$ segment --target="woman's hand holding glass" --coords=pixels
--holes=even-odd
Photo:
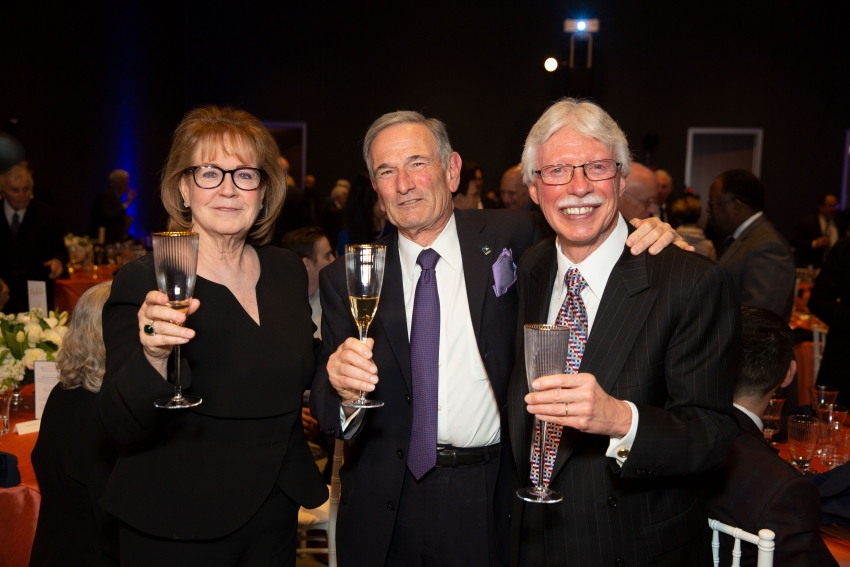
[[[149,361],[165,379],[166,378],[168,357],[171,355],[174,345],[185,344],[195,336],[195,331],[183,326],[188,316],[194,313],[200,306],[200,301],[194,298],[190,300],[187,314],[169,307],[167,294],[155,290],[149,292],[146,296],[145,301],[138,313],[140,342]],[[145,333],[145,328],[148,324],[152,326],[154,334]]]

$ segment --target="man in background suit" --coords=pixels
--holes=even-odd
[[[760,307],[744,306],[742,310],[742,329],[736,376],[733,393],[733,418],[741,427],[722,471],[709,473],[704,478],[708,509],[711,518],[755,534],[761,529],[770,529],[776,534],[774,565],[793,565],[799,567],[831,567],[837,565],[819,533],[821,521],[820,497],[814,484],[778,456],[778,451],[764,439],[762,418],[771,397],[779,387],[788,387],[797,371],[793,351],[794,335],[788,324],[773,312]],[[757,557],[755,545],[743,545],[741,566],[755,566]],[[721,533],[721,558],[731,558],[732,537]]]
[[[349,307],[344,258],[339,259],[319,274],[323,313],[323,352],[311,394],[311,410],[323,427],[344,438],[357,437],[341,472],[342,490],[337,532],[340,566],[402,566],[439,565],[473,567],[508,563],[508,516],[513,493],[512,457],[507,443],[506,400],[508,380],[513,365],[517,299],[514,283],[514,262],[542,233],[531,214],[517,211],[453,210],[451,195],[458,187],[461,158],[452,149],[443,124],[414,112],[396,112],[382,116],[369,128],[364,141],[364,158],[382,207],[399,232],[377,242],[388,247],[380,304],[365,345],[352,337],[358,335]],[[340,401],[356,399],[360,389],[386,404],[382,407],[341,415]],[[636,237],[649,233],[645,240],[652,243],[663,231],[642,225],[631,241],[637,253],[647,246]],[[655,252],[673,238],[669,232],[652,248]],[[420,293],[433,299],[420,303]]]
[[[16,164],[0,180],[0,194],[3,198],[3,214],[0,223],[0,277],[10,288],[10,299],[3,309],[7,313],[16,313],[29,310],[28,280],[45,281],[48,307],[53,307],[53,280],[60,276],[68,259],[67,251],[59,228],[58,214],[49,206],[33,200],[33,179],[26,167]]]
[[[672,195],[673,189],[673,182],[672,177],[669,172],[663,169],[659,169],[655,171],[656,184],[658,195],[658,205],[655,216],[666,222],[671,222],[672,218],[671,214],[671,207],[676,198]]]
[[[747,170],[731,170],[723,173],[712,183],[709,193],[709,214],[714,227],[720,237],[725,238],[724,247],[720,250],[719,263],[730,272],[737,287],[742,304],[764,307],[783,317],[786,321],[790,319],[796,275],[793,255],[787,243],[763,214],[765,195],[764,188],[759,179]]]
[[[126,170],[116,169],[110,173],[108,179],[109,187],[96,196],[93,206],[89,234],[96,239],[99,237],[100,228],[104,228],[105,236],[104,244],[110,244],[127,241],[130,237],[127,231],[134,220],[126,212],[136,196],[136,191],[129,186],[130,177]]]
[[[818,269],[823,264],[828,252],[840,238],[847,236],[847,222],[837,212],[838,199],[835,195],[825,194],[818,199],[818,214],[802,218],[795,228],[792,243],[798,255],[798,267],[805,267],[812,266]]]
[[[721,466],[738,429],[729,416],[735,351],[739,330],[739,311],[732,281],[722,268],[700,255],[666,247],[659,255],[630,255],[625,246],[630,230],[617,209],[629,170],[629,150],[623,133],[609,115],[592,103],[563,98],[546,111],[529,133],[523,154],[524,181],[557,235],[532,247],[520,261],[518,280],[520,310],[517,331],[517,362],[510,384],[508,407],[511,443],[521,484],[530,486],[530,476],[550,478],[550,487],[563,495],[562,502],[546,505],[515,500],[512,516],[513,565],[531,566],[640,565],[711,565],[710,540],[705,502],[695,474]],[[571,346],[564,365],[570,373],[538,378],[530,395],[526,374],[522,324],[552,323],[571,326]],[[541,454],[533,417],[549,422],[550,448]]]

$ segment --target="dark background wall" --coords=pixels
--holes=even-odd
[[[145,2],[94,3],[77,6],[13,0],[4,2],[5,24],[0,40],[4,71],[0,76],[0,129],[10,117],[35,169],[36,195],[61,208],[68,230],[85,232],[92,200],[113,167],[128,168],[140,196],[134,211],[137,230],[161,229],[163,214],[158,202],[158,178],[174,127],[188,108],[207,103],[236,105],[266,120],[308,123],[307,171],[317,175],[319,191],[327,194],[338,177],[351,178],[362,165],[360,142],[371,121],[388,110],[414,109],[447,122],[455,150],[485,167],[485,187],[496,188],[502,171],[518,161],[526,132],[550,102],[567,94],[590,96],[610,112],[627,133],[636,158],[645,162],[643,139],[648,132],[659,136],[650,164],[669,169],[677,185],[683,183],[687,127],[763,127],[762,177],[769,192],[766,212],[787,235],[800,212],[813,212],[817,194],[840,191],[846,130],[850,127],[850,38],[844,29],[849,13],[826,2],[753,1],[688,3],[669,1],[619,2],[556,2],[503,0],[451,2],[235,2],[188,0],[161,5]],[[541,69],[545,56],[567,59],[568,37],[561,31],[564,17],[599,17],[601,29],[594,39],[593,69],[589,79]]]

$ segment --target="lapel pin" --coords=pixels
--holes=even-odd
[[[485,246],[481,247],[481,249],[485,255],[489,255],[491,253],[491,249],[489,247]]]

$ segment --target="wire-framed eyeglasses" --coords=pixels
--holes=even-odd
[[[186,171],[192,173],[195,183],[200,187],[204,189],[213,189],[219,187],[223,182],[226,174],[230,174],[234,185],[239,189],[245,191],[253,191],[258,189],[265,174],[263,170],[255,168],[245,167],[229,170],[225,170],[213,165],[206,164],[204,165],[188,167]]]
[[[544,183],[551,185],[564,185],[570,183],[573,178],[575,169],[579,168],[583,169],[585,177],[589,180],[594,181],[600,181],[613,178],[622,164],[612,159],[605,159],[587,162],[581,165],[559,164],[545,166],[538,170],[533,171],[534,174],[539,174]]]

